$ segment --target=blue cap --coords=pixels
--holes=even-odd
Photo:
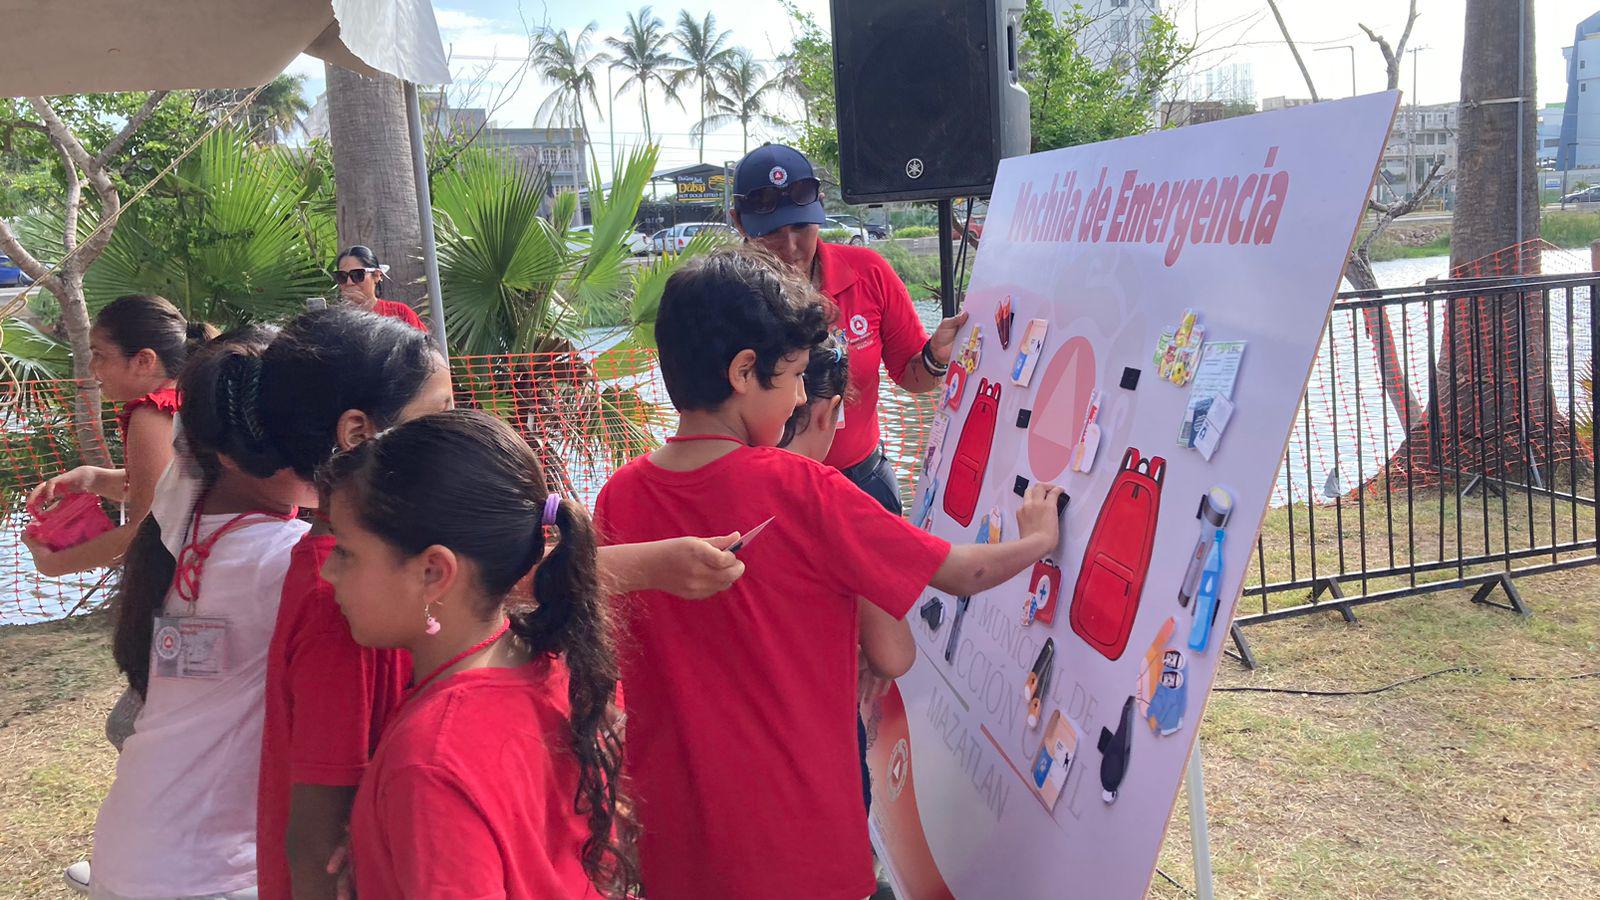
[[[785,187],[796,181],[816,178],[812,165],[798,150],[780,144],[767,144],[746,155],[736,167],[734,193],[745,195],[765,187]],[[795,206],[788,196],[782,196],[774,212],[763,214],[750,213],[739,207],[741,221],[747,234],[752,237],[761,237],[788,225],[801,224],[825,225],[827,221],[820,198],[803,206]]]

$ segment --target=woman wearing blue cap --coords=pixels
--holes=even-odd
[[[837,468],[896,515],[902,512],[897,476],[881,448],[877,411],[880,370],[886,368],[891,378],[905,390],[919,394],[939,388],[948,369],[958,328],[967,321],[965,311],[943,321],[929,338],[904,285],[888,262],[873,250],[820,242],[820,227],[826,223],[819,182],[809,161],[797,149],[769,143],[748,154],[736,167],[733,223],[749,241],[759,244],[804,275],[840,308],[834,334],[848,347],[851,383],[855,396],[847,404],[826,463]]]

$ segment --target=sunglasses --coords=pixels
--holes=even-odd
[[[374,268],[363,268],[347,271],[341,270],[334,272],[333,276],[336,283],[342,285],[348,282],[362,283],[365,279],[368,273],[376,273],[381,270]]]
[[[741,212],[761,215],[773,213],[778,206],[781,199],[786,196],[795,206],[806,206],[816,201],[819,196],[820,185],[818,179],[801,179],[783,188],[766,186],[745,194],[733,195],[740,203]]]

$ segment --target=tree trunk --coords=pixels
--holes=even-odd
[[[1436,392],[1424,421],[1434,431],[1429,456],[1440,469],[1510,481],[1541,480],[1549,470],[1544,447],[1549,443],[1552,457],[1562,459],[1572,452],[1551,392],[1545,349],[1548,309],[1542,292],[1502,291],[1445,303]],[[1458,194],[1452,234],[1452,276],[1535,275],[1540,270],[1537,252],[1524,254],[1518,245],[1539,235],[1539,207],[1536,186],[1535,107],[1529,99],[1535,94],[1533,1],[1522,4],[1500,0],[1467,0],[1459,137]]]
[[[333,150],[337,204],[337,226],[341,245],[363,244],[373,249],[381,261],[390,267],[384,296],[415,305],[426,293],[421,255],[421,233],[404,97],[401,83],[387,75],[369,79],[327,63],[326,69],[330,135]]]
[[[76,383],[72,411],[73,427],[81,461],[85,464],[105,467],[113,465],[101,425],[102,403],[101,391],[90,367],[91,353],[90,340],[91,324],[83,291],[83,276],[70,266],[59,273],[60,292],[57,297],[71,350],[73,379]]]

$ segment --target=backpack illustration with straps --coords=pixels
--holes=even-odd
[[[1158,456],[1142,460],[1138,450],[1129,447],[1097,518],[1074,589],[1070,614],[1072,631],[1110,660],[1118,659],[1126,647],[1151,559],[1166,461]]]

